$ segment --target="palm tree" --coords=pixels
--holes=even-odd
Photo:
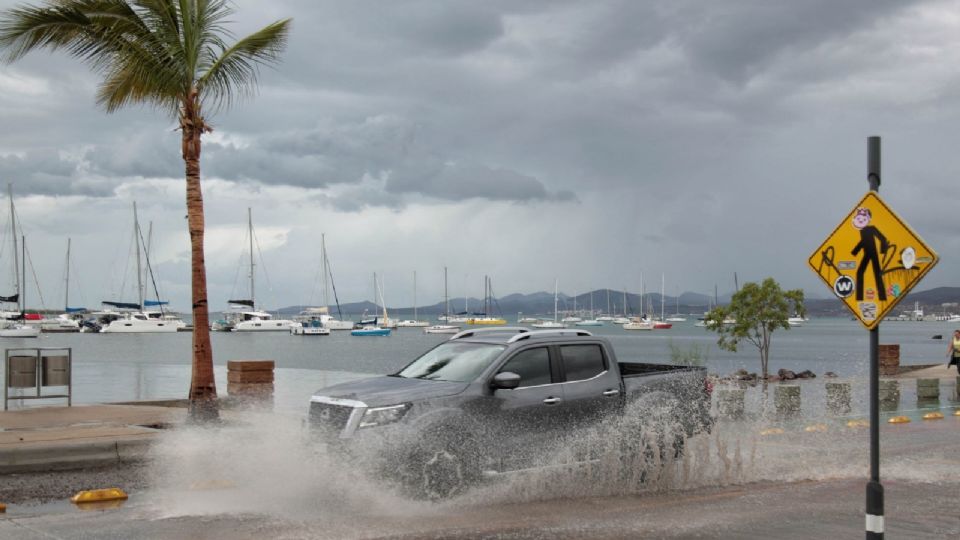
[[[189,396],[191,419],[208,420],[219,418],[210,339],[204,250],[204,216],[200,178],[201,135],[213,130],[202,113],[205,106],[218,111],[255,91],[260,66],[276,63],[288,39],[291,19],[276,21],[230,45],[227,40],[232,37],[224,25],[232,10],[227,0],[48,0],[40,6],[25,5],[0,13],[0,48],[5,50],[7,63],[17,61],[35,49],[63,50],[88,64],[104,77],[97,91],[97,102],[110,113],[131,104],[148,104],[169,113],[179,121],[186,174],[186,199],[188,226],[191,242],[193,334],[192,378]]]

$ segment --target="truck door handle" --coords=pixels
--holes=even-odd
[[[552,397],[550,397],[543,400],[543,403],[549,405],[553,405],[557,404],[561,402],[561,398]]]
[[[620,393],[619,390],[613,389],[609,389],[611,390],[604,391],[601,395],[609,397],[618,395]]]

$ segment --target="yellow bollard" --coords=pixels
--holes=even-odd
[[[770,428],[761,431],[760,434],[761,436],[778,435],[785,433],[784,429],[780,428]]]
[[[125,500],[129,497],[124,491],[118,488],[107,488],[94,490],[80,491],[69,500],[73,503],[78,504],[89,503],[106,501]]]
[[[906,416],[896,416],[889,419],[887,423],[896,424],[907,423],[911,422],[910,418]]]
[[[954,416],[960,416],[960,410],[956,410],[954,413]]]
[[[925,420],[939,420],[944,418],[944,415],[940,412],[931,412],[923,415],[922,418]]]
[[[809,433],[818,432],[825,432],[829,430],[826,424],[818,423],[820,424],[816,424],[810,425],[805,427],[804,431]]]
[[[852,428],[856,428],[869,427],[869,421],[862,419],[855,419],[853,420],[849,420],[846,424],[847,427]]]
[[[2,503],[0,503],[0,513],[5,513],[6,511],[6,505]]]

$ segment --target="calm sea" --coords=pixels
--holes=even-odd
[[[330,336],[316,337],[293,336],[286,333],[211,333],[217,379],[221,393],[226,392],[226,361],[243,359],[270,359],[276,361],[276,404],[280,409],[302,410],[312,392],[323,386],[357,377],[395,372],[409,361],[450,336],[423,334],[422,329],[396,329],[390,337],[353,337],[347,332],[333,332]],[[34,340],[5,339],[2,347],[71,347],[74,358],[74,402],[87,403],[186,397],[190,379],[191,333],[167,334],[45,334]],[[812,319],[804,326],[774,333],[771,352],[771,373],[783,367],[794,371],[811,370],[819,376],[830,370],[842,376],[867,377],[868,334],[858,322],[845,319]],[[753,346],[745,342],[736,354],[718,349],[715,335],[689,321],[675,324],[671,331],[627,332],[616,326],[584,328],[611,340],[621,361],[670,362],[672,346],[684,351],[697,346],[705,355],[710,373],[727,374],[741,368],[759,372],[759,354]],[[880,343],[900,343],[902,364],[928,364],[945,362],[946,341],[931,339],[937,333],[948,338],[957,324],[942,322],[885,322],[880,329]]]

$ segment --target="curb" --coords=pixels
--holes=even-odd
[[[73,442],[50,444],[23,445],[23,447],[0,450],[0,474],[78,469],[89,467],[134,462],[144,460],[148,455],[153,438],[137,437],[103,441]]]

